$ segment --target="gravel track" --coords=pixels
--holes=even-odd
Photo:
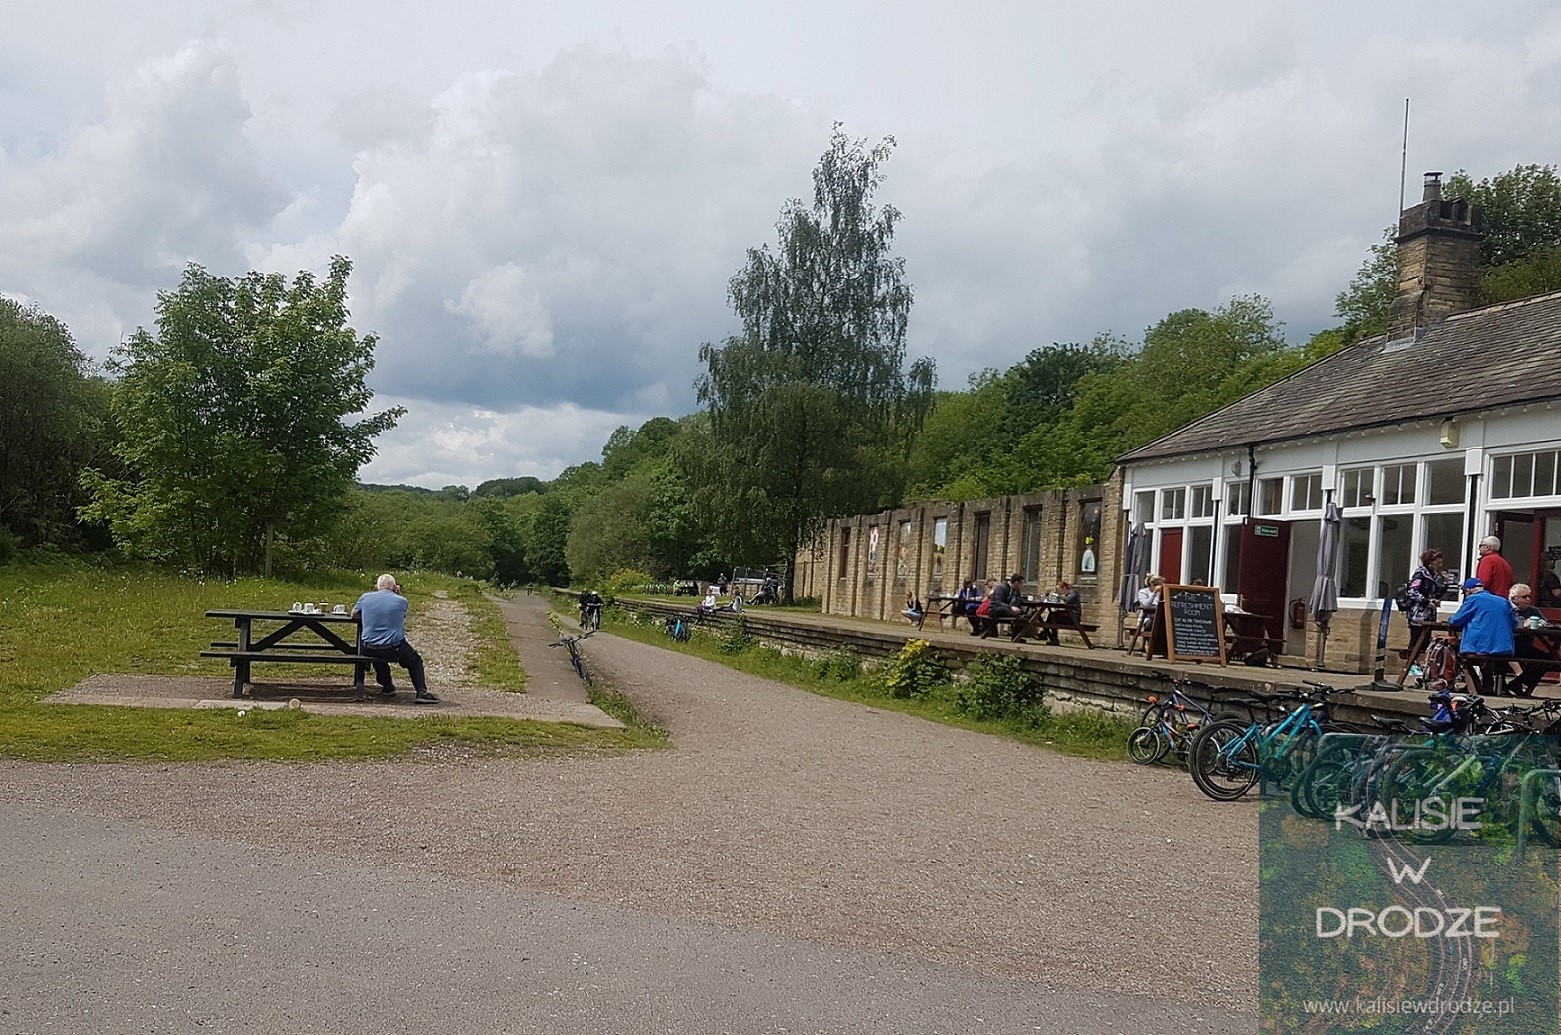
[[[1252,1013],[1255,1004],[1256,814],[1252,804],[1219,805],[1201,798],[1183,772],[1090,762],[861,705],[835,701],[603,632],[584,645],[592,671],[608,677],[651,719],[671,731],[674,749],[627,754],[507,759],[438,758],[343,764],[43,765],[0,761],[0,784],[11,801],[386,867],[482,878],[663,916],[794,934],[824,942],[891,950],[1065,988],[1144,994]],[[567,663],[561,654],[516,636],[528,673]],[[505,605],[511,625],[545,621],[542,598],[522,598]]]

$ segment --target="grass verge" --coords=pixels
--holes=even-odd
[[[813,660],[753,642],[745,643],[719,630],[696,629],[689,641],[679,642],[666,635],[660,621],[649,616],[638,623],[618,609],[608,608],[603,625],[614,634],[717,663],[751,675],[780,681],[813,693],[913,715],[955,727],[1004,736],[1072,756],[1111,761],[1126,760],[1125,740],[1137,723],[1101,713],[1085,712],[1046,712],[1038,717],[1012,718],[976,718],[958,706],[958,684],[950,684],[918,697],[896,698],[885,692],[882,679],[873,671],[865,671],[846,653]]]
[[[39,701],[96,673],[230,678],[231,669],[219,659],[200,659],[197,652],[232,628],[204,616],[208,608],[269,607],[284,610],[295,599],[353,603],[372,577],[351,573],[321,573],[302,583],[251,578],[229,582],[186,578],[138,566],[94,566],[71,561],[0,566],[0,755],[42,761],[259,759],[320,760],[397,756],[430,744],[460,744],[465,750],[511,753],[538,750],[619,749],[655,746],[656,738],[645,729],[613,730],[500,718],[448,718],[421,714],[415,719],[344,717],[253,709],[238,721],[235,710],[146,709],[83,705],[44,705]],[[478,643],[474,664],[483,686],[520,690],[525,681],[498,610],[470,581],[422,575],[407,579],[415,616],[441,588],[469,609]],[[312,666],[292,666],[289,676],[309,677]],[[341,667],[325,667],[318,674],[340,679]]]

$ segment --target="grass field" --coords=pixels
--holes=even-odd
[[[430,743],[458,744],[469,750],[507,753],[560,749],[614,749],[655,746],[664,739],[642,724],[623,732],[520,720],[419,716],[416,720],[314,716],[304,712],[250,712],[238,723],[234,711],[40,705],[44,698],[98,673],[230,678],[231,668],[222,660],[197,657],[210,641],[232,631],[204,615],[210,608],[259,607],[284,610],[297,599],[351,604],[369,583],[368,576],[334,572],[303,583],[258,579],[220,581],[185,578],[137,566],[98,567],[64,562],[0,566],[0,755],[39,760],[193,760],[219,758],[306,760],[377,757],[403,754]],[[476,682],[485,687],[522,691],[525,680],[497,609],[471,581],[423,575],[408,580],[413,614],[433,603],[436,589],[462,604],[471,616],[476,645],[472,660]],[[319,673],[340,677],[340,667],[325,667]],[[307,676],[312,667],[299,665],[292,674]]]

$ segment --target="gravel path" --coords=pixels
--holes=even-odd
[[[13,802],[306,853],[325,853],[367,865],[477,877],[659,916],[795,934],[829,943],[890,950],[1065,988],[1155,995],[1252,1014],[1255,997],[1255,807],[1209,803],[1181,772],[1088,762],[859,705],[834,701],[604,633],[585,645],[592,670],[609,676],[647,716],[672,731],[675,749],[625,755],[307,765],[40,765],[0,762],[0,784]],[[559,653],[517,636],[528,673],[560,663]],[[542,598],[522,598],[507,605],[511,626],[545,619]]]

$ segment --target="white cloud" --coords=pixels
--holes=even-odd
[[[525,269],[512,263],[506,263],[486,271],[467,283],[459,300],[446,302],[450,310],[468,318],[479,336],[485,351],[501,356],[545,359],[554,355],[554,342],[550,315],[537,289]]]

